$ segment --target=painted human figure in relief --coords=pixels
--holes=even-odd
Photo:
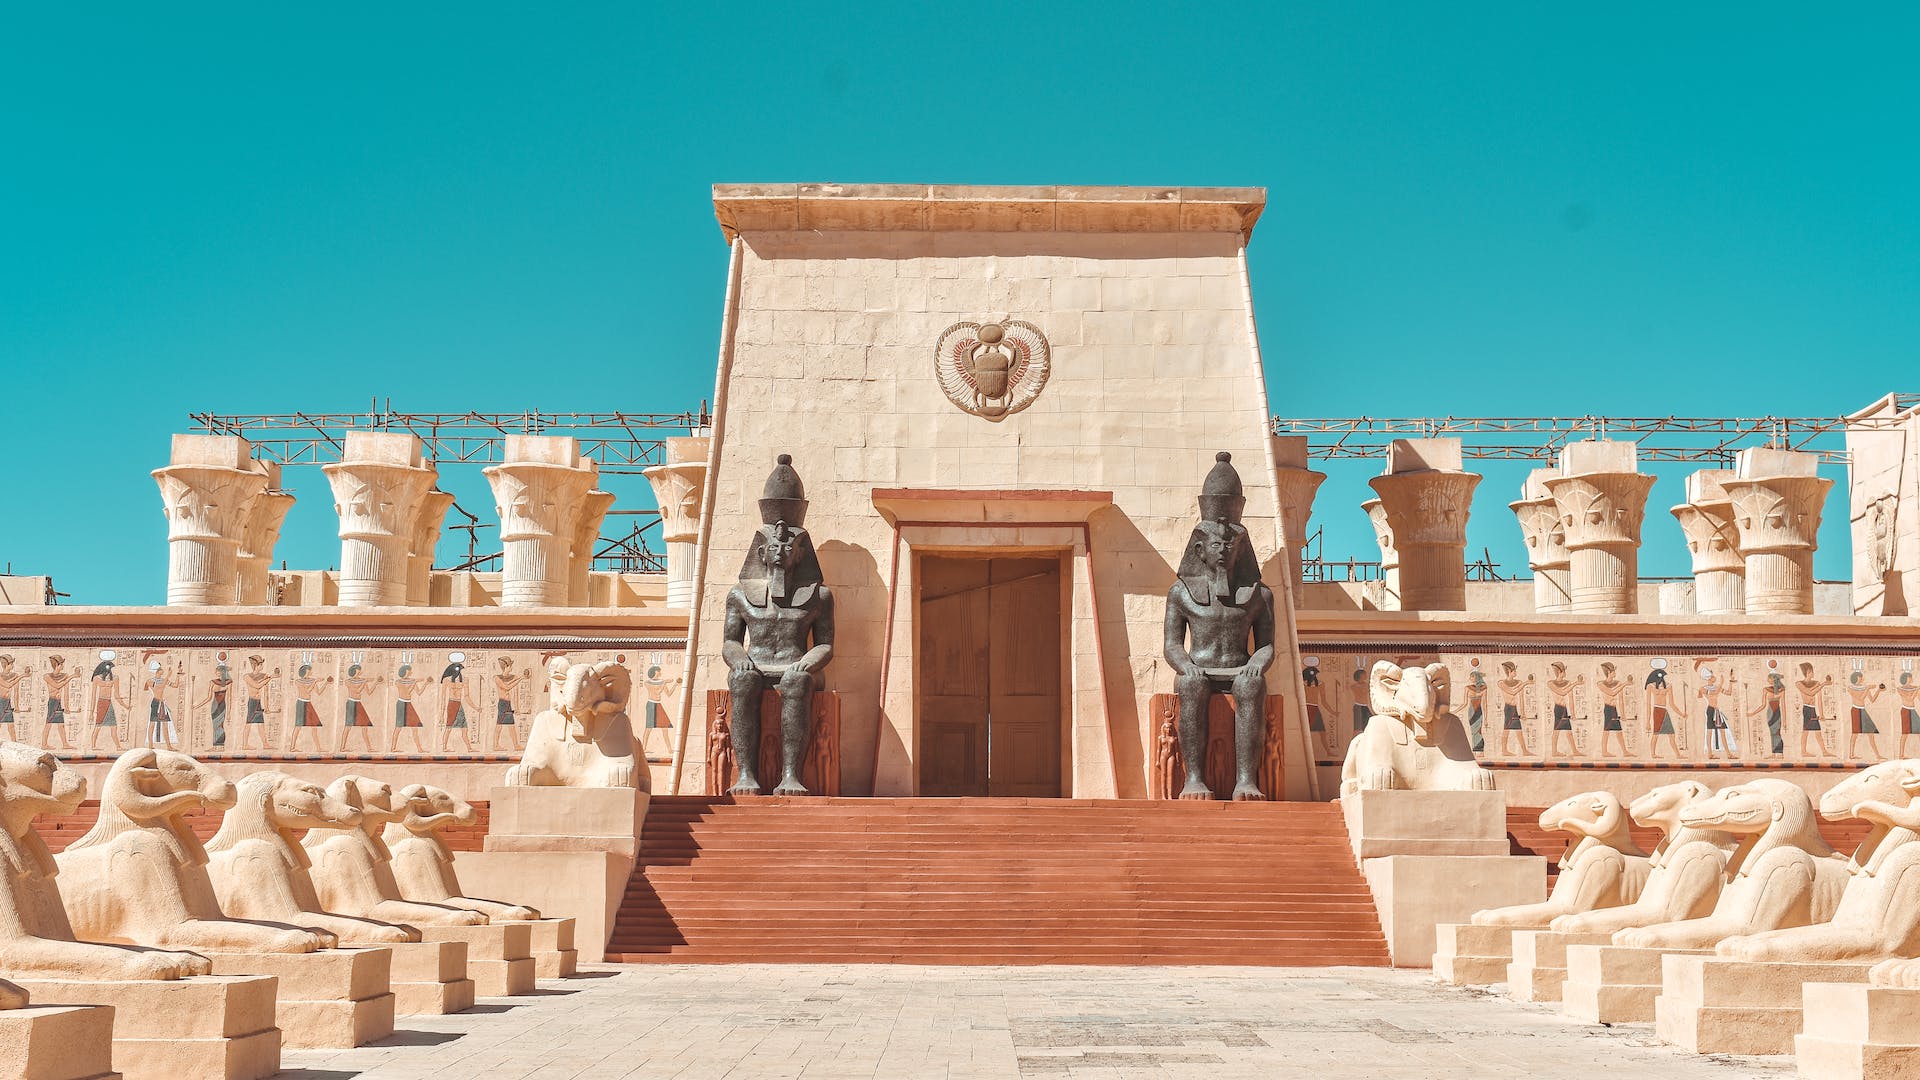
[[[1480,667],[1480,661],[1478,657],[1470,659],[1468,676],[1465,682],[1465,705],[1467,709],[1466,723],[1471,749],[1476,755],[1485,752],[1484,729],[1489,685]]]
[[[16,670],[15,659],[12,655],[0,655],[0,741],[22,741],[17,733],[17,719],[22,703],[22,685],[31,675],[31,665],[24,666]]]
[[[144,686],[149,696],[147,747],[178,749],[178,735],[173,712],[167,695],[185,685],[185,661],[176,661],[170,672],[161,659],[152,659],[147,664],[148,673]]]
[[[1769,660],[1765,683],[1760,688],[1760,703],[1748,714],[1749,718],[1762,717],[1768,732],[1771,756],[1780,757],[1785,753],[1783,727],[1787,686],[1784,676],[1777,671],[1777,661]]]
[[[1720,682],[1714,669],[1705,662],[1696,661],[1696,672],[1701,681],[1695,695],[1703,704],[1707,755],[1708,761],[1722,756],[1731,761],[1739,754],[1739,746],[1726,713],[1722,707],[1721,700],[1729,691],[1732,677],[1729,673],[1727,685]]]
[[[1501,754],[1505,758],[1530,757],[1532,752],[1528,743],[1523,713],[1526,690],[1535,683],[1535,676],[1529,673],[1523,681],[1518,675],[1517,665],[1510,661],[1501,663],[1502,678],[1495,684],[1500,694],[1502,717]],[[1511,746],[1517,737],[1520,753],[1515,754]]]
[[[495,661],[499,669],[491,678],[495,699],[495,722],[491,727],[492,733],[489,739],[489,750],[510,749],[517,752],[520,748],[519,730],[516,721],[515,704],[517,693],[522,684],[531,679],[531,669],[524,669],[517,675],[512,672],[513,659],[508,656],[501,656]],[[504,732],[510,747],[503,747],[501,737]]]
[[[1632,683],[1619,675],[1615,664],[1603,661],[1600,665],[1601,677],[1594,683],[1601,702],[1602,722],[1600,753],[1601,758],[1629,757],[1624,728],[1625,695]],[[1617,745],[1619,754],[1611,753],[1610,748]]]
[[[88,681],[89,751],[98,751],[103,732],[109,740],[109,749],[117,752],[125,748],[124,720],[130,720],[132,710],[133,680],[130,676],[123,687],[115,671],[115,654],[108,650],[102,652],[100,661],[94,667]]]
[[[451,653],[439,679],[444,711],[438,745],[440,752],[447,753],[451,738],[457,733],[469,753],[474,752],[475,746],[472,735],[471,710],[477,708],[471,689],[464,676],[465,653]]]
[[[1826,756],[1822,744],[1823,716],[1821,698],[1822,692],[1835,681],[1831,674],[1822,679],[1816,679],[1812,663],[1803,663],[1798,666],[1802,677],[1794,683],[1800,707],[1802,722],[1801,754],[1805,758]]]
[[[53,749],[52,743],[57,735],[61,749],[71,750],[72,746],[67,731],[67,700],[74,674],[66,669],[66,658],[57,654],[47,657],[50,669],[41,676],[46,695],[45,717],[47,749]]]
[[[384,683],[384,676],[368,677],[364,672],[364,666],[358,662],[350,664],[341,682],[343,701],[343,723],[338,739],[338,751],[345,752],[349,747],[353,733],[358,732],[367,753],[373,753],[373,718],[365,700]]]
[[[312,749],[315,753],[324,750],[320,732],[324,725],[320,708],[319,699],[335,681],[331,674],[322,679],[314,676],[312,663],[301,663],[292,682],[292,691],[295,698],[289,723],[289,751],[297,753],[301,747],[301,737],[304,732],[313,731]]]
[[[1888,688],[1883,682],[1873,686],[1865,682],[1863,670],[1855,669],[1850,675],[1846,690],[1851,702],[1850,721],[1846,755],[1850,759],[1858,760],[1857,742],[1864,737],[1874,761],[1882,757],[1877,741],[1879,730],[1868,710]]]
[[[277,667],[270,673],[265,670],[265,657],[255,654],[246,658],[246,668],[240,679],[244,704],[240,740],[241,749],[268,750],[268,706],[272,684],[282,677],[282,670]]]
[[[1684,722],[1688,719],[1673,697],[1668,682],[1665,661],[1656,660],[1644,683],[1650,738],[1651,758],[1661,758],[1661,740],[1665,738],[1667,746],[1673,751],[1673,757],[1678,759],[1682,753],[1678,739],[1676,720]]]
[[[1908,741],[1910,736],[1920,736],[1920,685],[1915,685],[1912,670],[1902,670],[1893,689],[1900,702],[1900,715],[1898,749],[1897,754],[1902,759],[1908,757]]]
[[[1334,754],[1333,740],[1327,726],[1324,710],[1324,689],[1319,678],[1318,657],[1305,657],[1306,662],[1302,669],[1302,679],[1306,712],[1311,736],[1318,740],[1328,758]]]
[[[1569,679],[1566,665],[1558,661],[1549,664],[1551,676],[1545,685],[1551,700],[1552,716],[1552,730],[1550,756],[1571,758],[1581,756],[1574,735],[1574,692],[1586,683],[1584,674]]]
[[[1362,666],[1356,668],[1352,674],[1349,685],[1352,696],[1351,714],[1352,718],[1351,738],[1356,738],[1365,730],[1371,714],[1369,685],[1366,668]]]
[[[426,754],[423,735],[424,724],[414,700],[419,691],[430,683],[429,678],[413,676],[413,664],[404,662],[397,670],[393,683],[395,696],[393,724],[390,733],[388,753],[397,753],[402,732],[408,734],[412,739],[416,752]]]
[[[214,677],[209,680],[206,695],[192,704],[194,709],[206,708],[209,722],[210,745],[214,748],[223,748],[226,744],[226,722],[234,683],[229,666],[223,658],[216,664]]]

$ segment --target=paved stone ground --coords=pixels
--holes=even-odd
[[[467,1015],[403,1019],[394,1039],[352,1051],[288,1051],[285,1074],[305,1080],[441,1077],[726,1080],[872,1078],[879,1080],[1038,1078],[1045,1080],[1208,1080],[1292,1078],[1315,1080],[1596,1080],[1729,1080],[1792,1077],[1791,1058],[1701,1058],[1658,1045],[1647,1026],[1605,1028],[1569,1021],[1551,1009],[1436,983],[1427,972],[1362,969],[1146,968],[953,968],[868,966],[692,966],[590,967],[580,979],[543,982],[540,996],[485,1000]]]

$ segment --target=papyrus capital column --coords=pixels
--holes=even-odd
[[[1744,559],[1739,550],[1739,534],[1733,523],[1733,504],[1723,484],[1736,475],[1727,470],[1700,470],[1686,477],[1686,502],[1670,509],[1685,534],[1695,580],[1695,613],[1702,615],[1742,614],[1745,610]]]
[[[1481,476],[1463,471],[1460,439],[1428,439],[1424,440],[1393,440],[1389,447],[1387,472],[1368,481],[1378,496],[1397,555],[1399,600],[1401,610],[1465,610],[1465,533],[1474,491]]]
[[[266,477],[266,487],[255,500],[249,512],[237,561],[236,602],[245,605],[264,605],[269,603],[269,577],[273,551],[286,516],[295,501],[295,496],[281,488],[281,465],[273,462],[255,462]]]
[[[337,601],[343,607],[406,605],[411,552],[421,501],[434,484],[437,471],[424,463],[420,439],[408,433],[349,431],[346,438],[342,461],[322,466],[334,496],[342,548]]]
[[[1745,564],[1746,614],[1812,614],[1814,602],[1813,561],[1824,504],[1833,481],[1817,476],[1818,456],[1796,451],[1756,448],[1737,454],[1735,476],[1722,482],[1733,506],[1733,521],[1739,535],[1739,549]]]
[[[502,606],[565,606],[569,600],[574,539],[584,496],[597,481],[598,465],[580,455],[577,440],[570,437],[517,435],[507,437],[503,463],[484,469],[494,496],[503,540]]]
[[[451,493],[435,489],[427,491],[421,498],[418,509],[410,529],[406,595],[407,606],[430,606],[432,570],[438,540],[443,530],[446,513],[456,499]]]
[[[1558,473],[1544,480],[1548,492],[1555,502],[1569,555],[1570,597],[1569,612],[1576,614],[1631,614],[1637,612],[1637,558],[1646,501],[1655,479],[1637,471],[1637,445],[1631,442],[1589,441],[1569,443],[1561,452]]]
[[[661,535],[667,558],[667,603],[670,608],[689,608],[693,601],[695,556],[710,446],[709,437],[698,436],[664,439],[664,464],[644,470],[651,483],[662,515]]]
[[[1305,436],[1271,436],[1275,468],[1276,492],[1292,586],[1297,597],[1302,584],[1302,557],[1315,494],[1327,475],[1309,468],[1308,441]]]
[[[573,606],[588,606],[591,602],[591,582],[593,550],[598,539],[603,521],[615,501],[615,496],[611,492],[595,489],[587,491],[582,498],[572,537],[569,570],[569,603]]]
[[[1377,498],[1361,503],[1361,508],[1367,515],[1381,553],[1381,587],[1377,605],[1379,610],[1401,610],[1399,566],[1399,556],[1390,524],[1383,502]]]
[[[1570,559],[1557,506],[1547,491],[1545,480],[1556,474],[1556,469],[1532,469],[1523,485],[1522,498],[1508,504],[1520,526],[1527,551],[1528,564],[1534,575],[1534,608],[1536,613],[1566,613],[1570,605]]]
[[[183,434],[172,437],[169,465],[152,472],[160,490],[169,527],[168,603],[182,605],[222,605],[235,603],[238,560],[255,502],[268,485],[267,472],[251,459],[251,444],[239,437]]]

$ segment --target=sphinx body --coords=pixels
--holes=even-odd
[[[90,939],[156,947],[301,954],[334,945],[333,935],[288,925],[228,919],[221,909],[207,871],[209,856],[183,817],[187,812],[204,808],[226,809],[234,804],[234,786],[191,757],[171,751],[140,748],[126,752],[112,765],[103,785],[100,814],[92,829],[55,858],[63,878],[62,898],[74,932]]]
[[[1545,810],[1540,817],[1541,828],[1567,833],[1576,838],[1560,861],[1560,873],[1546,902],[1483,910],[1471,916],[1473,925],[1524,928],[1546,927],[1558,916],[1619,907],[1637,899],[1649,876],[1649,862],[1631,837],[1626,810],[1610,792],[1596,791],[1575,795]]]
[[[1732,839],[1723,833],[1683,826],[1679,817],[1687,805],[1710,794],[1705,786],[1692,780],[1655,788],[1629,805],[1628,814],[1637,825],[1659,828],[1663,836],[1648,859],[1649,875],[1638,899],[1617,907],[1556,916],[1547,926],[1560,933],[1612,933],[1629,928],[1700,918],[1711,914],[1722,887],[1725,866]]]
[[[238,781],[236,804],[225,815],[220,829],[207,845],[209,874],[222,909],[233,917],[286,923],[322,929],[348,945],[394,944],[421,940],[419,931],[411,926],[349,916],[324,909],[310,874],[312,864],[295,834],[300,830],[342,830],[356,828],[362,815],[356,807],[329,795],[318,786],[280,772],[256,772]]]
[[[1810,798],[1798,785],[1779,779],[1759,779],[1731,787],[1693,801],[1680,812],[1681,823],[1688,828],[1717,830],[1735,836],[1736,846],[1727,859],[1721,891],[1711,914],[1703,917],[1620,930],[1612,939],[1616,945],[1641,948],[1708,949],[1731,937],[1825,921],[1833,916],[1848,877],[1847,864],[1820,837]]]
[[[1373,713],[1365,729],[1350,742],[1343,764],[1341,794],[1362,790],[1494,790],[1494,775],[1475,761],[1463,724],[1446,707],[1451,675],[1443,663],[1405,669],[1384,659],[1375,663],[1370,671],[1369,694]]]
[[[1920,845],[1914,829],[1920,827],[1920,809],[1911,800],[1920,787],[1920,759],[1885,762],[1851,776],[1822,797],[1820,811],[1827,819],[1863,819],[1873,828],[1848,863],[1851,876],[1831,920],[1726,939],[1715,948],[1718,955],[1748,961],[1816,962],[1910,957],[1920,952]]]
[[[402,899],[391,865],[392,856],[381,835],[385,827],[405,814],[405,804],[386,783],[360,776],[343,776],[327,787],[327,796],[360,809],[360,819],[356,827],[309,834],[302,843],[312,864],[312,877],[323,907],[356,917],[412,926],[466,926],[486,924],[486,916],[476,911]]]
[[[637,768],[631,723],[627,710],[632,684],[631,672],[617,661],[569,665],[557,657],[549,665],[550,707],[534,716],[521,762],[509,769],[505,782],[510,786],[648,788],[646,770]]]
[[[72,813],[86,794],[85,778],[46,752],[17,743],[0,742],[0,975],[22,978],[98,981],[170,980],[210,973],[211,961],[190,952],[135,948],[76,940],[56,879],[59,868],[43,840],[32,830],[32,819],[44,813]]]
[[[383,839],[391,853],[391,870],[402,899],[479,912],[491,921],[529,921],[539,919],[539,911],[521,905],[465,896],[455,872],[453,854],[439,834],[448,826],[473,824],[477,819],[475,807],[442,789],[425,785],[408,785],[395,794],[406,809],[384,827]]]

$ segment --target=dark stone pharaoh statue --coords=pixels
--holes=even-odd
[[[1164,655],[1176,673],[1175,687],[1179,700],[1179,741],[1187,772],[1180,799],[1212,799],[1204,774],[1210,700],[1216,690],[1231,693],[1235,712],[1236,784],[1231,798],[1241,801],[1265,800],[1256,776],[1265,751],[1265,676],[1274,659],[1275,618],[1273,592],[1262,583],[1248,533],[1240,521],[1245,503],[1241,481],[1226,452],[1220,452],[1199,496],[1201,519],[1191,533],[1166,604]]]
[[[726,603],[723,656],[730,670],[728,685],[731,696],[731,743],[738,772],[730,794],[757,794],[762,692],[769,687],[778,688],[783,771],[774,795],[806,795],[800,772],[809,739],[812,697],[821,671],[832,658],[834,607],[810,536],[803,526],[808,502],[789,455],[781,454],[758,502],[763,524],[754,534],[736,587],[729,591]]]

